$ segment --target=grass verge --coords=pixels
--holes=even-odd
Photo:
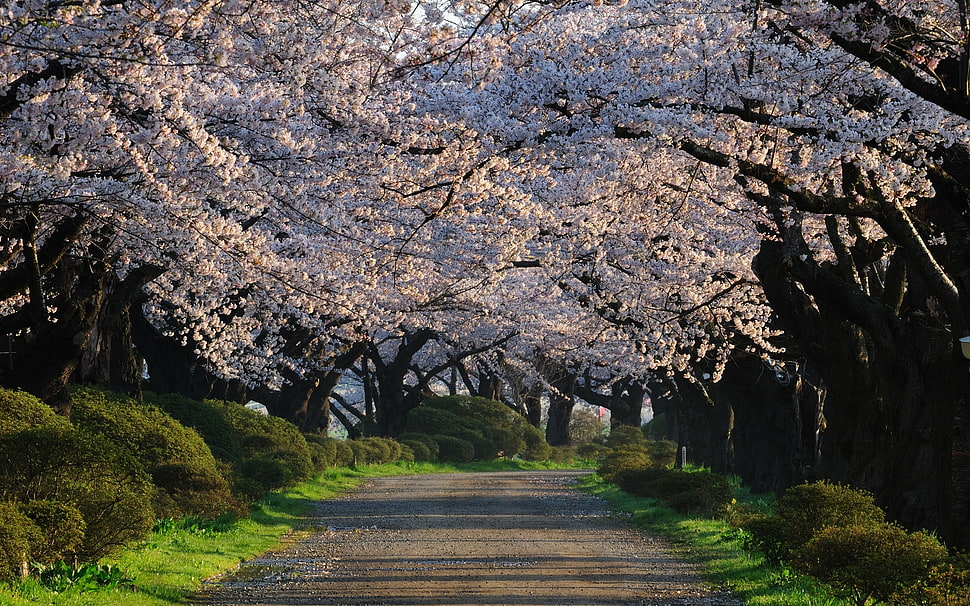
[[[722,520],[688,518],[664,506],[657,500],[631,496],[594,474],[583,478],[581,488],[608,501],[616,512],[629,517],[636,526],[665,538],[679,555],[702,566],[706,580],[716,588],[729,590],[742,599],[747,606],[845,606],[845,602],[835,597],[819,584],[786,568],[766,564],[763,558],[744,549],[744,532]],[[741,499],[758,499],[747,495],[739,495]]]
[[[53,592],[33,578],[14,585],[0,586],[0,606],[104,606],[169,606],[186,602],[200,587],[204,580],[230,570],[243,562],[279,545],[284,538],[300,529],[313,502],[335,497],[352,489],[368,478],[411,474],[465,471],[494,471],[563,468],[569,465],[544,462],[494,461],[493,462],[461,464],[401,463],[361,466],[356,469],[338,468],[287,491],[274,493],[255,504],[248,519],[227,523],[186,520],[161,522],[146,540],[100,563],[123,572],[125,580],[112,586],[97,589],[73,587]]]

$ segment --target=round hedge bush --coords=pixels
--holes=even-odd
[[[155,500],[156,517],[161,518],[197,515],[216,517],[230,511],[240,511],[243,507],[230,493],[229,484],[207,444],[196,431],[180,423],[156,406],[139,402],[127,396],[86,387],[72,389],[71,420],[78,428],[99,435],[134,454],[160,490]]]
[[[400,442],[411,444],[410,443],[415,441],[423,443],[429,451],[430,455],[429,461],[436,461],[438,458],[439,448],[437,443],[431,435],[417,432],[406,432],[397,437]]]
[[[449,462],[459,462],[461,463],[473,461],[475,454],[475,449],[473,444],[465,440],[449,435],[434,435],[433,437],[437,444],[439,449],[439,460]]]
[[[28,565],[32,561],[34,552],[44,539],[40,528],[20,510],[17,504],[9,502],[0,502],[0,582],[10,582],[22,577],[26,574]]]
[[[59,501],[74,506],[84,519],[84,537],[71,554],[84,562],[93,562],[131,541],[146,536],[156,516],[151,500],[157,491],[140,462],[128,451],[100,436],[81,431],[71,426],[49,426],[33,428],[12,434],[0,436],[0,500],[27,503],[37,500]]]
[[[337,448],[336,439],[330,437],[313,434],[304,436],[310,451],[311,459],[315,470],[319,472],[336,466]]]
[[[894,603],[895,594],[914,586],[927,577],[931,569],[947,559],[948,553],[936,538],[921,532],[910,533],[893,524],[887,522],[824,527],[806,543],[795,550],[793,563],[796,569],[830,586],[838,593],[850,599],[859,606],[863,606],[872,598],[887,603]]]
[[[65,417],[58,415],[46,404],[34,396],[26,392],[0,388],[0,435],[13,433],[38,426],[53,426],[67,427],[71,424]]]
[[[237,468],[242,477],[258,481],[267,491],[291,486],[312,477],[315,469],[311,452],[306,439],[296,426],[282,418],[260,414],[238,403],[207,400],[206,402],[216,407],[235,430],[241,444],[243,461]]]
[[[841,485],[820,481],[791,487],[776,501],[773,514],[755,516],[746,522],[743,528],[751,534],[750,544],[762,552],[770,562],[789,561],[793,551],[805,544],[824,527],[879,524],[885,521],[885,514],[874,502],[873,496],[868,492]]]
[[[425,442],[417,440],[401,440],[402,444],[411,449],[413,460],[421,462],[430,462],[435,460],[430,450]]]
[[[522,437],[525,443],[524,449],[519,453],[524,460],[535,461],[544,461],[549,459],[551,452],[551,447],[546,441],[541,431],[537,428],[531,425],[526,425],[522,431]]]
[[[20,506],[20,510],[35,523],[42,533],[43,537],[41,542],[35,546],[32,555],[32,561],[44,565],[49,565],[68,558],[72,554],[76,552],[84,540],[86,524],[80,511],[74,506],[64,502],[49,500],[35,500]]]
[[[158,394],[151,392],[144,392],[144,401],[152,404],[165,411],[180,423],[197,431],[209,447],[213,455],[221,461],[237,464],[243,459],[242,446],[238,435],[234,427],[226,418],[222,408],[211,403],[195,400],[179,394]]]
[[[629,483],[623,478],[623,474],[654,468],[653,461],[647,449],[645,441],[640,442],[627,442],[619,443],[615,446],[608,448],[601,460],[598,469],[599,475],[609,482],[614,483],[622,487]]]

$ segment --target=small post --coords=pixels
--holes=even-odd
[[[685,468],[687,463],[687,448],[688,447],[684,446],[681,449],[680,466],[681,468]]]

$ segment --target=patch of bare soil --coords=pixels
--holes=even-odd
[[[243,564],[237,570],[209,584],[196,603],[202,606],[258,605],[263,606],[349,605],[550,606],[638,605],[701,606],[744,606],[738,599],[706,588],[691,565],[672,556],[659,540],[632,529],[629,524],[611,515],[606,502],[570,487],[583,472],[572,471],[523,472],[426,475],[375,479],[345,498],[320,502],[310,523],[315,529],[279,550]]]

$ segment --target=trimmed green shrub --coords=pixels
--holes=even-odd
[[[66,559],[69,555],[75,553],[84,540],[86,524],[80,511],[75,507],[63,502],[48,500],[35,500],[20,506],[21,512],[31,519],[42,532],[42,540],[35,546],[31,556],[31,562],[46,565]]]
[[[331,437],[315,434],[304,434],[310,452],[311,460],[315,470],[319,472],[336,466],[335,464],[337,456],[337,440]]]
[[[140,462],[130,453],[108,440],[73,428],[58,425],[30,429],[0,437],[0,500],[27,503],[37,500],[53,500],[69,503],[77,508],[85,522],[84,538],[72,554],[82,561],[95,561],[120,546],[146,535],[155,516],[151,501],[156,490]]]
[[[358,464],[377,464],[394,462],[400,460],[402,456],[402,449],[401,444],[392,439],[380,437],[365,437],[347,442],[355,454],[355,462]]]
[[[217,459],[234,464],[241,462],[243,456],[241,442],[235,428],[226,418],[223,409],[211,403],[199,401],[177,394],[157,394],[150,392],[144,392],[144,401],[154,405],[166,412],[180,423],[197,431],[209,447],[212,453]]]
[[[217,516],[228,511],[243,511],[243,505],[230,494],[229,485],[207,444],[196,431],[181,424],[161,409],[123,395],[87,387],[72,388],[71,419],[78,428],[94,433],[133,453],[161,490],[155,500],[156,517],[160,518],[193,515]]]
[[[347,443],[348,442],[340,440],[336,444],[336,457],[334,465],[337,467],[347,467],[353,464],[354,459],[354,455],[353,451]]]
[[[789,561],[792,552],[809,541],[816,533],[826,527],[837,526],[880,524],[885,520],[884,512],[876,505],[870,493],[845,486],[821,481],[788,488],[776,502],[774,514],[753,516],[743,527],[751,534],[750,542],[752,547],[762,552],[770,562]]]
[[[502,456],[509,458],[517,454],[528,460],[546,460],[551,452],[540,431],[528,423],[527,419],[511,408],[500,402],[475,396],[457,395],[431,398],[409,413],[407,428],[409,433],[415,432],[436,435],[450,435],[472,442],[476,449],[475,459],[489,460]],[[439,452],[438,459],[447,460]]]
[[[213,519],[225,513],[245,515],[246,511],[245,503],[231,493],[228,483],[220,473],[213,473],[212,469],[194,462],[179,462],[159,465],[151,469],[151,477],[156,486],[162,488],[164,492],[156,497],[156,517],[171,517],[189,515],[195,515]]]
[[[491,461],[498,458],[498,451],[494,442],[490,435],[483,435],[475,431],[464,429],[459,429],[449,433],[449,435],[468,441],[474,446],[475,451],[473,459],[481,461]]]
[[[809,541],[795,550],[793,562],[796,569],[830,586],[838,593],[850,599],[858,606],[865,606],[871,598],[889,603],[897,593],[913,586],[926,577],[932,568],[946,560],[947,552],[937,539],[922,532],[908,533],[902,528],[890,523],[870,523],[825,527]]]
[[[431,398],[424,401],[422,405],[450,412],[462,418],[469,418],[474,419],[490,427],[500,427],[508,429],[520,429],[529,422],[516,411],[501,402],[481,397],[464,395],[455,395]]]
[[[473,460],[475,455],[475,449],[473,444],[465,440],[449,435],[432,435],[439,448],[439,460],[450,462],[468,462]]]
[[[424,461],[431,462],[436,460],[425,442],[417,440],[402,440],[402,445],[411,450],[413,461],[426,462]]]
[[[510,458],[525,450],[525,440],[523,439],[521,431],[517,432],[503,427],[492,427],[491,432],[496,451],[496,456],[500,456],[506,458]]]
[[[541,461],[548,460],[551,452],[551,447],[546,441],[543,435],[539,429],[531,425],[527,425],[523,430],[522,437],[525,443],[524,449],[519,453],[523,459],[530,461]]]
[[[208,404],[215,406],[235,429],[241,445],[243,461],[237,468],[242,477],[258,481],[266,491],[288,487],[312,477],[315,469],[310,449],[304,436],[295,425],[281,418],[259,414],[238,403],[208,400]]]
[[[44,539],[40,528],[28,517],[21,511],[16,503],[8,502],[0,502],[0,582],[9,582],[25,576],[28,564],[32,561],[35,552]]]
[[[473,419],[460,416],[450,411],[444,410],[422,405],[409,412],[406,427],[406,433],[420,433],[430,435],[445,435],[459,429],[470,429],[485,432],[484,424]]]
[[[639,427],[621,425],[612,429],[604,442],[605,446],[610,449],[615,449],[629,445],[644,445],[648,442]]]
[[[56,414],[49,406],[34,396],[26,392],[0,388],[0,435],[13,433],[38,426],[52,426],[67,427],[71,424],[66,418]]]
[[[399,443],[401,452],[397,460],[404,462],[412,462],[416,461],[414,451],[410,447],[403,443]]]
[[[257,490],[249,484],[244,484],[247,490],[254,493],[257,499],[271,491],[294,485],[300,480],[293,469],[277,458],[267,457],[253,457],[244,459],[238,468],[242,476],[246,481],[254,481],[262,490]]]
[[[652,462],[652,466],[658,468],[671,468],[675,465],[677,456],[677,443],[672,441],[658,440],[647,440],[645,447],[648,454]]]
[[[725,477],[707,470],[691,470],[669,469],[661,471],[660,476],[651,484],[655,494],[670,507],[679,513],[711,516],[720,512],[733,498],[733,489]]]
[[[607,449],[604,445],[593,442],[579,446],[576,451],[576,456],[585,461],[599,461],[607,455]]]
[[[616,446],[608,448],[600,462],[598,472],[606,481],[614,483],[622,488],[628,485],[635,485],[622,477],[626,474],[654,468],[653,461],[649,454],[645,441],[633,441],[619,442]]]
[[[431,457],[428,461],[436,461],[438,457],[439,448],[437,443],[431,435],[417,432],[405,432],[396,438],[403,443],[409,443],[416,441],[423,443],[429,450]]]
[[[575,459],[577,448],[572,446],[552,446],[550,452],[549,460],[558,463],[567,464],[571,464]]]

